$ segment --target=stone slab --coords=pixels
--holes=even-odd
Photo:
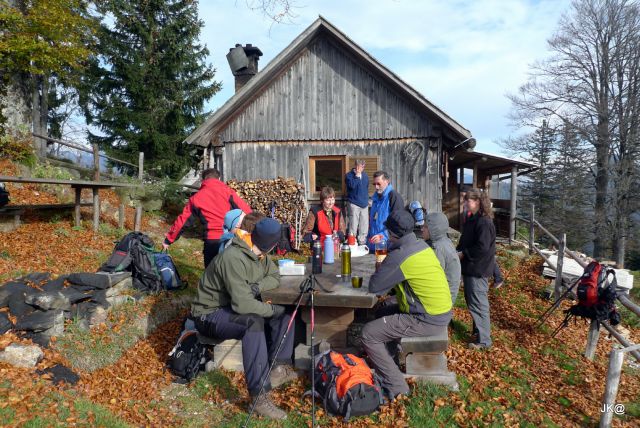
[[[238,340],[227,340],[222,342],[214,347],[214,367],[218,368],[222,367],[228,370],[244,372],[242,353],[242,343]]]
[[[446,372],[441,374],[419,375],[405,374],[405,379],[412,378],[419,382],[427,382],[445,386],[449,387],[452,391],[459,391],[459,386],[457,382],[456,375],[452,372]]]
[[[413,374],[424,375],[427,374],[436,374],[443,373],[448,371],[447,362],[447,357],[441,353],[439,354],[411,354],[407,355],[405,360],[406,374]]]

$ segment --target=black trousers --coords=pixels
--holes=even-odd
[[[209,264],[218,253],[219,252],[220,240],[205,240],[203,249],[204,263],[205,270]]]
[[[292,314],[285,313],[279,318],[264,318],[255,314],[237,314],[228,307],[222,307],[211,313],[195,319],[196,329],[205,336],[224,340],[233,339],[242,340],[243,365],[249,393],[254,396],[259,393],[261,384],[268,371],[270,361],[276,360],[276,363],[290,364],[293,352],[294,324],[286,338],[279,354],[274,355],[287,327]],[[266,380],[264,391],[269,391],[271,387],[270,380]],[[267,335],[272,340],[267,344]]]

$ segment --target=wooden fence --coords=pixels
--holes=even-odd
[[[529,237],[523,237],[527,240],[530,254],[536,253],[542,257],[549,266],[556,271],[556,275],[554,287],[554,304],[546,314],[549,314],[559,306],[562,300],[568,293],[562,294],[562,284],[563,262],[565,254],[575,260],[583,269],[588,264],[574,252],[568,249],[566,245],[566,234],[563,233],[560,239],[556,237],[535,219],[535,207],[532,203],[530,218],[516,216],[516,220],[528,223],[529,227]],[[585,353],[585,357],[590,360],[594,359],[601,326],[605,328],[624,348],[611,350],[608,371],[600,423],[600,427],[610,427],[615,409],[615,403],[624,357],[627,352],[640,362],[640,345],[636,345],[630,342],[619,333],[606,321],[591,320],[589,329]],[[535,231],[536,227],[552,240],[558,248],[557,266],[553,264],[537,247],[535,243]],[[634,314],[640,317],[640,307],[630,299],[626,292],[617,291],[617,300]]]

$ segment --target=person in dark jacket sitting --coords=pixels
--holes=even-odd
[[[279,287],[280,277],[277,267],[268,254],[276,245],[281,235],[281,224],[274,219],[264,218],[257,223],[251,235],[252,247],[236,236],[220,255],[214,258],[200,279],[196,296],[192,302],[191,313],[197,330],[202,335],[223,340],[237,339],[242,341],[242,356],[247,385],[252,400],[256,400],[255,413],[273,419],[286,419],[286,413],[272,402],[268,395],[268,390],[298,377],[291,364],[295,333],[293,324],[279,352],[276,356],[278,344],[285,333],[291,317],[283,306],[261,301],[261,292]],[[270,362],[275,360],[276,364],[265,384],[263,392],[259,394],[263,381],[267,374]],[[272,342],[268,347],[265,333],[266,329],[270,330]]]
[[[495,243],[496,233],[493,221],[493,213],[490,200],[487,193],[475,188],[468,190],[464,198],[466,207],[471,213],[463,225],[463,229],[457,249],[460,260],[463,279],[465,300],[473,320],[473,329],[477,336],[477,340],[468,345],[473,349],[487,348],[492,345],[488,293],[488,278],[492,276],[494,271],[496,250]]]
[[[340,241],[344,240],[346,229],[345,222],[341,210],[335,206],[335,192],[333,188],[327,186],[322,189],[320,194],[321,204],[313,207],[310,210],[303,229],[303,242],[310,243],[327,235],[337,234]]]

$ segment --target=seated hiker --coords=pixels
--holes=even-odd
[[[391,211],[384,225],[389,234],[390,249],[387,256],[370,280],[369,291],[381,295],[386,293],[395,287],[397,305],[389,305],[384,316],[365,325],[362,334],[362,344],[380,377],[382,386],[391,399],[401,394],[409,394],[410,390],[400,370],[386,346],[389,342],[394,342],[404,337],[422,337],[435,335],[448,325],[452,314],[451,297],[445,274],[433,250],[422,240],[418,240],[413,232],[414,220],[411,214],[405,210]]]
[[[298,377],[291,365],[294,333],[292,329],[284,342],[279,354],[275,355],[276,349],[287,328],[291,315],[285,312],[285,307],[261,301],[261,291],[273,289],[279,286],[278,268],[267,253],[273,249],[280,238],[281,224],[274,219],[264,218],[257,223],[251,235],[253,244],[251,248],[242,240],[237,237],[232,238],[231,243],[220,256],[213,259],[201,278],[191,309],[196,328],[200,334],[219,339],[237,339],[242,341],[243,364],[249,393],[256,402],[255,412],[263,416],[276,419],[286,419],[286,413],[274,405],[269,397],[268,390]],[[263,381],[273,360],[277,363],[271,373],[271,378],[266,380],[263,393],[258,396]],[[268,347],[265,335],[265,328],[271,332],[272,346]]]
[[[422,229],[422,237],[433,248],[438,259],[445,273],[449,287],[453,304],[455,304],[459,289],[461,278],[461,264],[456,250],[453,244],[446,234],[449,227],[449,223],[446,215],[440,212],[434,212],[426,215],[425,223]]]
[[[218,254],[224,251],[224,248],[229,244],[234,236],[237,229],[245,216],[245,214],[242,210],[238,209],[234,209],[229,211],[225,214],[223,225],[223,233],[220,239],[220,246]]]
[[[242,240],[251,248],[253,245],[251,238],[251,234],[255,228],[256,223],[265,218],[265,215],[257,211],[253,211],[244,217],[240,225],[235,229],[235,235]]]
[[[344,219],[340,209],[335,206],[335,192],[333,188],[327,186],[322,189],[320,194],[321,204],[313,207],[310,210],[303,229],[303,242],[310,243],[327,235],[337,234],[340,241],[344,241],[346,227]]]

